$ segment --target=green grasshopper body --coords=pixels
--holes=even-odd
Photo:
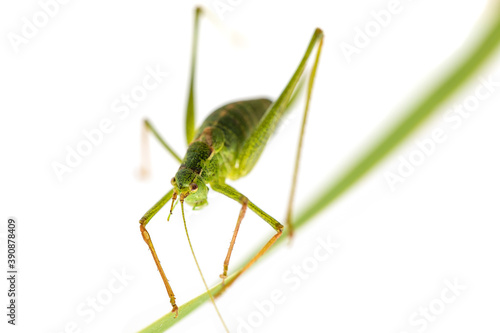
[[[229,262],[239,228],[248,207],[257,214],[277,232],[262,248],[249,263],[236,274],[232,276],[215,297],[231,284],[271,247],[281,235],[284,228],[282,224],[261,209],[236,189],[225,183],[226,179],[234,180],[246,175],[253,169],[265,147],[268,140],[275,130],[278,123],[291,104],[300,88],[299,82],[304,74],[306,64],[312,53],[313,49],[317,47],[316,57],[309,75],[306,102],[297,152],[286,220],[288,234],[292,236],[291,211],[297,178],[297,173],[306,119],[315,75],[323,42],[323,31],[316,29],[301,61],[292,77],[278,98],[273,103],[268,99],[256,99],[240,101],[224,105],[210,114],[195,133],[195,110],[194,85],[199,19],[202,10],[198,7],[195,12],[195,23],[193,43],[193,55],[191,59],[191,72],[186,117],[186,140],[189,146],[184,158],[180,158],[158,133],[149,121],[145,120],[145,128],[153,133],[159,141],[181,164],[175,176],[171,181],[173,188],[150,209],[140,220],[140,231],[152,254],[168,293],[173,312],[177,315],[180,310],[176,304],[173,291],[161,265],[146,226],[154,215],[171,199],[170,215],[174,207],[174,203],[179,199],[187,236],[189,241],[184,213],[183,202],[187,203],[195,208],[200,208],[207,204],[208,185],[213,190],[226,196],[241,204],[241,208],[233,235],[223,267],[223,272],[220,276],[224,282],[227,277]],[[215,301],[209,292],[216,310]],[[191,247],[196,262],[196,258]]]
[[[234,180],[240,177],[238,166],[238,155],[245,142],[256,127],[272,102],[267,99],[254,99],[227,104],[210,114],[199,128],[194,139],[189,146],[181,165],[172,182],[175,188],[174,193],[186,193],[193,188],[197,188],[196,192],[192,193],[186,197],[186,203],[198,208],[207,204],[207,197],[208,189],[206,184],[215,183],[225,183],[226,178]]]

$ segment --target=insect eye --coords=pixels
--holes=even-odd
[[[175,177],[172,177],[171,179],[171,183],[174,187],[176,184]]]
[[[191,183],[189,186],[190,192],[193,193],[197,191],[198,189],[198,185],[195,183]]]

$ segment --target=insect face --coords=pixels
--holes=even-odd
[[[202,178],[195,173],[191,169],[182,169],[177,172],[174,178],[172,178],[171,182],[174,187],[174,191],[181,196],[181,200],[185,200],[186,203],[194,207],[198,208],[207,204],[208,204],[207,199],[208,188]]]

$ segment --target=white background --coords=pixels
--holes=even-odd
[[[170,188],[169,183],[179,164],[150,139],[153,169],[150,181],[140,181],[135,175],[140,159],[140,132],[142,118],[149,117],[179,154],[185,150],[184,120],[194,1],[70,1],[16,53],[6,35],[10,32],[20,34],[24,16],[30,19],[41,8],[36,1],[3,2],[0,9],[2,34],[0,72],[1,219],[14,216],[18,218],[19,263],[18,326],[8,332],[64,332],[67,324],[74,321],[82,332],[135,332],[170,311],[167,294],[139,230],[138,219]],[[217,301],[231,332],[238,332],[239,319],[258,318],[255,302],[267,301],[274,289],[283,291],[285,300],[252,329],[256,332],[415,332],[424,326],[412,326],[408,319],[421,307],[438,304],[447,279],[456,280],[467,288],[422,330],[430,332],[498,331],[499,295],[498,189],[500,185],[498,152],[499,90],[484,101],[458,129],[452,129],[441,116],[473,93],[480,81],[475,79],[443,107],[442,111],[340,200],[298,233],[291,247],[285,245],[260,262]],[[295,69],[316,26],[322,28],[326,35],[308,124],[296,205],[298,209],[362,152],[421,92],[431,88],[463,46],[485,9],[486,1],[401,1],[402,11],[348,63],[340,48],[341,42],[352,43],[357,29],[374,20],[370,12],[386,9],[390,1],[306,1],[301,2],[241,0],[223,17],[222,31],[205,18],[201,23],[197,88],[198,124],[211,110],[231,100],[265,95],[276,98]],[[277,219],[283,220],[289,188],[301,106],[294,111],[270,142],[255,170],[233,185]],[[167,224],[167,210],[160,211],[148,227],[180,306],[204,291],[188,247],[178,208]],[[216,284],[240,206],[214,193],[207,208],[187,218],[192,240],[208,283]],[[84,137],[81,131],[95,129],[103,118],[113,119],[115,129],[60,183],[50,164],[65,161],[67,145],[74,148]],[[407,158],[417,147],[413,141],[426,138],[437,128],[446,130],[447,140],[392,192],[383,175],[398,168],[400,155]],[[170,74],[126,119],[119,119],[110,105],[143,81],[146,66],[158,67]],[[293,290],[282,275],[314,254],[318,239],[339,241],[340,247]],[[240,230],[232,261],[234,265],[274,232],[253,213],[248,213]],[[123,270],[134,278],[90,319],[76,313],[90,298],[105,294],[114,272]],[[173,328],[173,332],[222,332],[221,326],[209,302]],[[492,74],[499,81],[499,54],[479,75],[485,78]],[[6,327],[6,281],[1,279],[2,327]],[[2,254],[5,250],[6,222],[2,223]],[[212,10],[213,1],[201,2]]]

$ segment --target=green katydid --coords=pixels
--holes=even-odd
[[[146,227],[151,218],[171,199],[170,215],[178,198],[180,202],[184,224],[184,202],[199,209],[207,203],[208,187],[242,204],[228,252],[223,264],[223,271],[220,277],[224,280],[227,276],[230,258],[240,225],[248,207],[273,228],[277,232],[244,268],[239,272],[238,277],[245,271],[271,247],[283,232],[283,225],[261,209],[243,194],[225,182],[226,178],[234,180],[246,175],[253,169],[265,147],[268,140],[299,90],[299,83],[304,75],[305,68],[313,50],[317,49],[307,85],[307,93],[295,163],[286,219],[287,234],[292,235],[291,215],[305,125],[315,76],[323,41],[323,31],[316,29],[301,61],[292,77],[279,97],[273,103],[268,99],[257,99],[235,102],[222,106],[209,115],[195,133],[195,90],[194,86],[196,67],[196,60],[199,20],[203,10],[197,7],[195,14],[189,89],[186,120],[186,138],[189,145],[185,156],[182,160],[161,137],[151,123],[145,119],[144,125],[181,164],[176,174],[171,181],[173,188],[156,203],[140,220],[141,233],[151,252],[166,287],[174,313],[179,313],[174,294],[163,270]],[[225,289],[236,280],[236,278],[224,285]]]

